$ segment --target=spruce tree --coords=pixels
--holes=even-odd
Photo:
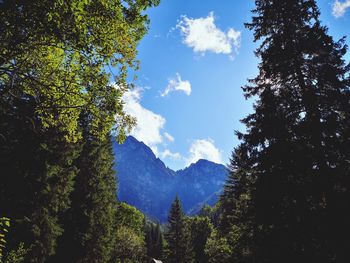
[[[146,225],[146,239],[145,237],[147,249],[147,255],[152,258],[159,259],[163,259],[163,236],[160,227],[159,223],[155,224],[151,222],[147,224]]]
[[[226,201],[222,216],[224,224],[240,226],[241,232],[237,242],[240,250],[235,252],[241,262],[348,262],[350,245],[347,241],[350,233],[349,214],[347,210],[350,206],[350,92],[349,67],[343,59],[347,49],[343,38],[336,43],[327,33],[327,28],[320,24],[320,13],[314,0],[255,0],[256,7],[252,21],[245,26],[254,31],[255,40],[261,44],[256,53],[261,59],[259,75],[243,88],[246,98],[257,96],[257,100],[254,106],[255,112],[247,116],[243,121],[247,128],[247,133],[237,133],[242,142],[234,151],[231,163],[231,175],[223,196]]]
[[[55,254],[57,238],[63,234],[62,218],[70,203],[70,194],[73,188],[73,180],[77,172],[75,164],[82,140],[82,131],[79,123],[82,112],[88,110],[93,116],[90,123],[91,133],[102,142],[110,133],[112,128],[116,126],[119,138],[125,137],[125,129],[130,127],[133,121],[124,111],[121,100],[123,94],[127,89],[125,84],[129,66],[136,69],[138,64],[135,60],[137,45],[147,31],[148,17],[142,12],[149,7],[158,4],[158,1],[80,1],[34,0],[36,1],[6,0],[0,2],[0,109],[0,166],[2,182],[0,186],[0,212],[12,219],[11,238],[8,242],[8,249],[16,248],[22,241],[29,249],[27,262],[46,262],[51,255]],[[111,75],[105,71],[106,66],[114,66],[118,73],[114,81],[124,87],[117,89],[110,83]],[[91,143],[90,147],[99,147]]]
[[[155,239],[154,254],[157,259],[163,259],[164,255],[163,246],[164,248],[163,234],[159,224],[158,222],[155,228],[154,235]]]
[[[189,245],[189,236],[187,232],[186,234],[185,217],[181,205],[181,204],[179,199],[177,195],[174,201],[171,206],[168,219],[168,229],[165,236],[167,243],[167,262],[172,263],[180,263],[191,262],[192,258],[192,253],[191,249]]]
[[[72,201],[71,207],[66,215],[65,224],[65,233],[61,240],[61,246],[56,259],[57,262],[100,262],[98,263],[108,262],[111,256],[111,251],[114,245],[114,240],[116,236],[116,221],[115,223],[117,205],[116,186],[116,176],[113,168],[114,164],[114,158],[111,138],[109,137],[104,140],[100,140],[90,135],[86,132],[84,136],[85,142],[80,156],[77,161],[77,166],[79,170],[74,182],[74,190],[71,197]]]
[[[201,217],[198,216],[194,217],[189,217],[187,220],[187,228],[190,234],[190,243],[194,256],[194,262],[197,263],[206,263],[208,262],[208,258],[206,254],[205,253],[205,247],[208,240],[213,230],[213,226],[210,221],[211,220],[207,217]]]
[[[0,201],[1,213],[10,217],[12,222],[7,249],[14,250],[23,242],[24,246],[29,250],[27,254],[26,262],[45,262],[55,251],[57,244],[57,239],[64,231],[59,221],[60,217],[69,207],[69,196],[73,187],[73,179],[77,172],[77,168],[73,163],[79,152],[79,144],[67,143],[55,129],[44,129],[35,111],[36,100],[31,96],[27,97],[20,93],[16,94],[10,94],[4,90],[0,90],[2,101],[0,105],[0,132],[1,136],[0,159],[1,174]]]

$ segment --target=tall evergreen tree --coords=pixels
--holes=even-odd
[[[90,123],[92,134],[101,141],[105,140],[113,127],[117,127],[118,135],[123,139],[125,130],[134,122],[123,110],[121,98],[127,88],[125,84],[128,67],[137,68],[138,64],[135,60],[137,44],[147,31],[148,17],[142,12],[150,6],[156,5],[159,1],[107,1],[101,0],[91,1],[5,0],[0,2],[0,115],[0,167],[2,179],[0,186],[0,206],[4,214],[12,219],[11,238],[8,243],[10,249],[23,241],[26,247],[31,246],[27,262],[44,262],[55,253],[57,239],[63,232],[59,219],[69,206],[74,176],[78,172],[74,162],[80,149],[82,131],[79,124],[81,113],[87,109],[93,116]],[[115,80],[121,86],[117,89],[110,84],[110,74],[105,71],[106,66],[113,66],[120,71]]]
[[[236,252],[242,262],[248,261],[253,262],[346,262],[350,259],[349,255],[350,243],[346,241],[350,233],[349,215],[347,211],[350,206],[350,92],[349,67],[343,58],[347,48],[344,44],[344,38],[336,43],[327,33],[327,28],[320,25],[319,11],[314,0],[256,0],[253,21],[246,26],[254,30],[255,40],[261,43],[256,53],[261,57],[260,72],[256,78],[250,81],[251,85],[244,87],[245,97],[259,96],[254,106],[255,112],[242,120],[247,127],[247,133],[237,133],[242,142],[233,154],[231,165],[231,173],[223,198],[226,202],[223,215],[223,224],[240,226],[243,231],[238,241],[241,250]]]
[[[207,217],[201,217],[197,216],[195,217],[191,217],[187,218],[187,231],[189,232],[190,236],[190,243],[194,256],[194,262],[197,263],[206,263],[208,262],[208,258],[206,254],[205,253],[205,247],[208,240],[213,230],[213,226],[210,221],[211,220]]]
[[[191,248],[189,244],[189,236],[186,232],[185,225],[185,220],[180,201],[177,195],[174,201],[171,206],[168,219],[168,229],[165,236],[167,243],[167,262],[172,263],[183,263],[192,261],[192,253]]]
[[[84,139],[85,143],[82,151],[77,161],[77,166],[79,170],[74,183],[74,190],[72,194],[72,204],[66,216],[65,231],[61,241],[62,246],[57,256],[58,262],[97,262],[101,263],[106,262],[110,259],[116,233],[116,228],[115,223],[117,203],[116,188],[116,178],[114,168],[114,156],[112,148],[112,142],[110,136],[105,140],[100,140],[91,135],[87,132],[84,132]]]
[[[14,251],[22,241],[26,248],[30,248],[26,262],[45,262],[55,251],[57,237],[61,235],[63,230],[59,222],[59,217],[69,206],[69,195],[73,187],[73,179],[77,171],[76,167],[73,163],[79,152],[79,145],[66,142],[60,133],[53,129],[44,130],[35,113],[35,101],[34,97],[15,96],[1,90],[1,97],[4,103],[0,103],[0,132],[1,136],[0,159],[1,174],[0,201],[1,212],[12,219],[12,225],[7,248]]]
[[[152,258],[159,259],[163,259],[163,235],[161,231],[159,223],[155,224],[151,222],[147,224],[146,225],[146,237],[147,255]]]

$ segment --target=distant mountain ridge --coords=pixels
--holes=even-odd
[[[152,218],[163,222],[167,220],[168,211],[171,203],[177,194],[181,200],[185,213],[190,214],[198,212],[202,205],[207,204],[213,205],[217,200],[218,196],[221,191],[227,175],[226,169],[224,165],[211,162],[207,160],[200,160],[186,168],[178,171],[174,171],[168,168],[152,151],[148,146],[129,135],[123,144],[114,143],[113,147],[116,158],[115,168],[117,172],[118,182],[118,195],[119,199],[133,205]]]

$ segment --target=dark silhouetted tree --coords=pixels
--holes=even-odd
[[[186,219],[186,225],[187,223],[186,231],[188,231],[190,236],[190,245],[191,245],[194,257],[194,262],[197,263],[207,263],[208,261],[208,257],[205,253],[205,246],[213,230],[213,226],[210,221],[211,220],[207,217],[200,217],[196,216],[198,217],[190,217]]]
[[[102,141],[86,134],[84,137],[85,143],[82,151],[77,161],[77,166],[79,170],[74,182],[74,190],[72,193],[72,200],[71,207],[67,213],[65,223],[65,232],[62,238],[61,243],[63,247],[58,252],[57,258],[62,262],[67,262],[71,260],[75,262],[106,262],[110,259],[116,233],[115,223],[117,202],[116,191],[116,176],[113,168],[114,164],[114,156],[112,148],[112,143],[110,138]]]
[[[166,259],[167,257],[167,262],[172,263],[179,263],[192,262],[193,255],[191,249],[189,237],[189,233],[186,232],[185,218],[180,202],[179,198],[177,196],[171,206],[168,219],[168,228],[165,237],[167,242],[167,246],[166,250],[167,254]]]
[[[161,231],[159,223],[155,224],[151,222],[146,224],[146,236],[147,254],[149,257],[157,259],[163,259],[163,245],[164,247],[163,240],[163,235]]]
[[[256,53],[261,59],[259,75],[243,88],[246,98],[258,97],[254,106],[255,112],[242,119],[248,130],[244,133],[237,133],[242,142],[235,150],[231,163],[231,174],[223,195],[223,204],[222,226],[225,230],[232,225],[241,229],[238,241],[238,249],[232,251],[240,258],[239,262],[343,262],[349,261],[350,242],[344,242],[350,234],[349,215],[347,211],[350,206],[350,94],[349,67],[343,58],[347,48],[344,44],[344,38],[336,43],[327,33],[327,28],[320,25],[319,11],[314,0],[255,0],[256,6],[252,22],[247,24],[248,28],[254,30],[255,40],[261,44]]]
[[[23,241],[26,248],[30,248],[26,262],[43,262],[55,253],[57,238],[62,234],[63,229],[59,222],[60,216],[68,208],[70,203],[69,196],[73,188],[73,179],[77,172],[74,160],[78,157],[80,146],[76,143],[68,143],[56,129],[42,129],[41,123],[35,112],[36,101],[33,97],[23,97],[20,93],[15,96],[0,90],[2,103],[0,103],[0,132],[1,136],[0,151],[1,182],[0,189],[0,206],[2,212],[13,220],[9,236],[7,249],[15,251]]]

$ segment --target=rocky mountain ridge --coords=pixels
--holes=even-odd
[[[174,171],[168,168],[152,151],[148,146],[129,135],[123,145],[115,143],[113,147],[115,152],[116,160],[115,168],[117,172],[118,182],[118,198],[136,207],[150,217],[161,222],[166,222],[169,208],[176,195],[180,198],[185,213],[189,214],[197,212],[200,207],[205,204],[213,205],[216,201],[222,189],[227,173],[225,166],[221,164],[217,164],[206,160],[200,160],[186,168],[178,171]]]

